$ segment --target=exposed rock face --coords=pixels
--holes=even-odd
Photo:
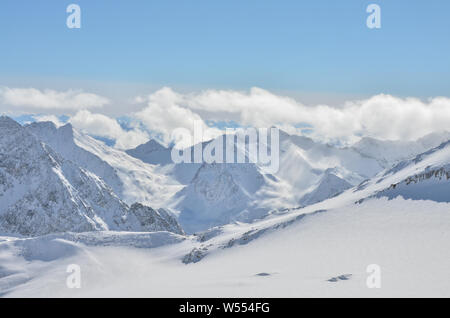
[[[169,212],[162,208],[157,210],[152,209],[151,207],[145,206],[139,203],[134,203],[130,208],[129,212],[134,215],[137,219],[140,226],[151,232],[156,231],[160,231],[163,229],[178,234],[184,234],[183,230],[174,216]]]

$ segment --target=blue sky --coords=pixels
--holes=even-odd
[[[332,0],[298,1],[246,0],[173,0],[155,1],[149,0],[115,1],[93,0],[51,1],[2,0],[0,4],[0,86],[51,88],[84,88],[109,83],[110,92],[116,92],[118,87],[138,87],[142,90],[168,86],[183,90],[210,88],[245,90],[254,86],[277,92],[318,95],[369,96],[380,93],[422,97],[450,95],[450,0],[415,1],[399,0],[382,1]],[[380,4],[382,11],[382,27],[379,31],[366,28],[366,6],[371,3]],[[66,7],[71,3],[79,4],[82,10],[82,29],[72,31],[66,27]]]

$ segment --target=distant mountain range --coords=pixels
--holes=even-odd
[[[316,142],[310,138],[280,132],[280,170],[270,175],[258,164],[249,163],[241,164],[174,164],[171,159],[171,148],[166,148],[155,140],[126,151],[117,150],[76,130],[69,124],[58,128],[51,122],[40,122],[22,126],[4,115],[0,120],[0,232],[30,236],[61,232],[82,232],[104,230],[141,232],[168,231],[180,234],[197,232],[235,222],[253,222],[284,209],[293,209],[353,194],[355,202],[371,196],[394,197],[398,195],[414,199],[427,199],[449,202],[449,146],[450,134],[446,132],[426,136],[414,142],[386,141],[364,138],[351,147],[343,148]]]

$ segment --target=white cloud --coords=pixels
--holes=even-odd
[[[224,131],[218,128],[208,129],[206,122],[224,122],[233,121],[242,126],[265,127],[278,126],[290,133],[301,133],[303,127],[308,127],[308,133],[314,137],[325,141],[336,140],[343,142],[352,142],[364,135],[382,139],[390,139],[413,140],[429,133],[450,130],[450,98],[438,97],[424,101],[416,98],[401,98],[383,94],[377,95],[367,99],[346,102],[340,107],[325,105],[308,106],[292,98],[275,94],[260,88],[253,88],[248,91],[216,90],[208,90],[190,93],[179,93],[166,86],[148,96],[140,96],[130,101],[130,107],[141,110],[133,113],[123,114],[140,123],[148,130],[162,137],[166,144],[173,141],[173,133],[180,128],[193,134],[194,122],[200,124],[206,133],[202,140],[211,139]],[[97,95],[73,90],[63,91],[11,88],[0,88],[0,111],[38,113],[47,115],[37,116],[37,120],[50,120],[60,125],[57,115],[65,114],[71,117],[70,121],[75,127],[83,130],[92,135],[114,139],[118,148],[130,148],[147,141],[150,136],[137,125],[128,130],[123,129],[115,119],[105,115],[110,113],[110,107],[102,107],[109,103],[108,99]],[[89,108],[96,108],[96,114]]]
[[[56,127],[60,127],[64,125],[64,124],[57,116],[53,115],[34,115],[33,118],[38,122],[52,122],[54,123]]]
[[[4,87],[0,89],[0,98],[3,103],[13,107],[8,110],[25,111],[39,111],[60,110],[71,111],[83,109],[101,108],[110,102],[107,98],[94,94],[81,91],[70,90],[66,91],[44,90],[40,90],[33,88],[12,88]]]
[[[150,130],[160,133],[163,137],[165,144],[172,141],[172,134],[177,130],[183,129],[189,131],[193,136],[194,130],[194,123],[199,124],[204,132],[203,140],[208,140],[219,135],[222,132],[218,129],[207,129],[209,128],[204,121],[201,116],[185,106],[185,96],[179,94],[168,88],[163,88],[148,97],[148,105],[142,110],[134,114],[133,117],[140,121]],[[177,143],[177,146],[187,146],[187,144]]]
[[[115,140],[115,147],[121,149],[130,149],[148,141],[149,137],[147,133],[139,129],[135,128],[129,131],[124,130],[116,120],[105,115],[101,114],[94,114],[87,110],[83,110],[76,113],[76,114],[68,120],[75,128],[94,136],[103,137]]]
[[[332,107],[327,105],[307,106],[291,98],[277,95],[259,88],[253,88],[248,92],[217,90],[208,90],[198,93],[183,94],[177,93],[169,88],[163,88],[148,97],[148,106],[140,112],[134,115],[150,129],[156,130],[164,134],[165,138],[170,138],[170,132],[178,127],[189,128],[194,120],[233,121],[245,126],[268,127],[275,125],[281,126],[290,131],[298,131],[298,124],[305,124],[310,126],[315,137],[325,140],[353,141],[360,136],[370,136],[382,139],[399,139],[408,140],[415,139],[429,133],[450,129],[450,99],[443,97],[431,99],[425,102],[415,98],[400,98],[389,95],[380,94],[365,100],[347,102],[341,107]]]

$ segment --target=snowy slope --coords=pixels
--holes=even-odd
[[[410,159],[421,153],[425,152],[430,149],[434,148],[447,141],[450,140],[450,132],[444,132],[440,133],[435,133],[427,135],[415,141],[399,141],[379,140],[368,137],[363,138],[351,148],[364,155],[377,160],[382,165],[387,168],[400,161]]]
[[[413,159],[402,162],[385,173],[377,182],[383,182],[385,178],[394,181],[389,188],[377,192],[377,197],[384,196],[391,198],[401,196],[406,199],[423,200],[430,200],[440,202],[450,202],[450,140],[438,147],[418,156]],[[395,180],[398,173],[402,178]],[[406,172],[410,175],[405,177]]]
[[[0,238],[0,294],[6,297],[130,297],[449,297],[450,285],[448,278],[450,240],[449,235],[450,223],[449,204],[424,201],[373,199],[360,205],[348,205],[301,218],[297,216],[293,222],[280,222],[287,216],[251,225],[239,224],[226,226],[218,231],[219,235],[190,237],[186,239],[157,233],[148,235],[104,233],[83,234],[76,237],[65,235],[32,239]],[[66,269],[72,263],[81,267],[81,289],[68,289],[65,283],[68,276]],[[369,289],[366,284],[369,274],[366,270],[373,263],[381,268],[381,289]],[[207,253],[199,262],[184,264],[188,254],[194,259]],[[329,279],[346,274],[347,280],[330,281]]]
[[[250,206],[257,196],[256,193],[265,183],[264,177],[257,169],[255,165],[249,164],[230,165],[222,164],[204,164],[197,172],[190,184],[177,194],[175,199],[178,204],[174,207],[181,211],[179,218],[180,222],[188,233],[206,229],[218,225],[226,224],[235,221],[251,221],[258,217],[258,208]],[[263,209],[262,213],[263,215],[268,212]]]
[[[398,199],[392,206],[405,205],[406,212],[408,203],[402,198],[398,198],[407,193],[406,199],[413,199],[407,202],[424,202],[424,200],[442,202],[449,202],[450,192],[450,174],[448,169],[450,165],[450,141],[439,146],[413,158],[402,162],[390,169],[386,169],[373,178],[347,190],[339,195],[303,208],[287,209],[273,211],[269,217],[251,224],[232,224],[212,229],[197,235],[200,242],[215,242],[215,246],[226,245],[245,244],[266,233],[283,228],[302,220],[308,215],[325,214],[330,210],[344,208],[354,210],[361,210],[358,206],[367,202],[381,202],[380,208],[386,204],[386,199]],[[444,203],[440,205],[436,203],[417,203],[417,206],[429,204],[438,207],[442,207],[445,212],[450,213],[449,205]],[[426,190],[431,185],[434,192],[434,197],[428,196],[432,191],[417,191],[416,186],[420,186],[422,190]],[[398,189],[403,192],[398,193],[392,192]],[[374,208],[379,203],[373,203]],[[331,169],[328,174],[332,175]],[[410,193],[406,189],[411,189]]]
[[[94,173],[105,181],[116,193],[120,193],[124,186],[115,169],[99,157],[92,153],[85,150],[77,145],[74,138],[74,130],[70,123],[58,128],[57,128],[53,122],[38,122],[23,126],[25,129],[36,136],[40,140],[48,145],[66,159],[71,161],[83,168]]]
[[[266,173],[260,164],[174,164],[166,161],[172,150],[164,147],[153,141],[126,152],[147,163],[158,164],[157,171],[176,180],[185,186],[166,204],[179,213],[181,223],[188,232],[203,230],[215,225],[226,224],[233,221],[242,221],[249,222],[264,216],[273,209],[298,206],[302,204],[314,203],[345,190],[351,185],[356,185],[384,169],[375,159],[364,156],[352,149],[343,149],[318,143],[306,137],[292,136],[280,130],[280,170],[273,174]],[[327,185],[328,172],[332,170],[341,181]],[[248,149],[238,147],[236,138],[234,144],[235,152],[248,153]],[[317,197],[308,199],[314,191]],[[193,147],[186,150],[193,153]],[[203,147],[210,143],[205,141]],[[245,147],[249,147],[247,141]]]
[[[115,192],[122,200],[128,204],[132,204],[138,202],[158,208],[166,206],[166,202],[178,191],[182,188],[178,181],[158,171],[158,167],[145,163],[129,155],[123,151],[117,150],[108,146],[101,142],[75,129],[69,124],[59,128],[56,128],[53,123],[45,122],[39,122],[26,126],[27,129],[53,148],[65,158],[90,171],[103,179],[113,188]]]
[[[0,119],[0,232],[30,236],[69,231],[78,232],[105,230],[150,231],[166,230],[183,233],[175,219],[164,211],[156,211],[148,207],[136,204],[130,207],[119,199],[113,191],[101,178],[89,171],[79,167],[69,160],[64,159],[46,144],[39,140],[27,130],[11,119],[3,116]]]
[[[318,184],[313,187],[314,189],[301,198],[300,203],[305,206],[320,202],[337,195],[350,188],[352,188],[352,185],[332,172],[332,170],[327,170],[324,175],[320,180]]]
[[[348,172],[342,177],[353,185],[359,180],[369,178],[384,169],[375,159],[362,155],[353,149],[345,148],[341,148],[332,145],[315,142],[305,137],[289,135],[280,131],[280,140],[282,152],[282,160],[304,159],[312,168],[323,173],[328,169],[338,169]],[[286,168],[286,175],[290,169]],[[283,168],[283,166],[280,162],[280,167]]]
[[[450,219],[449,188],[450,141],[380,172],[376,172],[378,162],[372,158],[367,170],[363,170],[363,157],[354,151],[349,152],[295,138],[295,142],[287,142],[282,146],[285,153],[298,155],[304,175],[318,176],[298,186],[313,191],[316,203],[300,208],[272,210],[266,218],[248,224],[239,222],[215,227],[191,236],[174,235],[166,232],[148,233],[129,233],[105,232],[74,234],[68,233],[30,239],[0,236],[0,296],[77,296],[230,297],[300,297],[321,296],[340,297],[344,296],[393,297],[449,297],[450,282],[447,278],[450,264]],[[271,182],[278,186],[287,184],[286,193],[296,188],[278,177],[266,175],[255,165],[248,165],[245,172],[240,165],[201,165],[193,179],[175,198],[185,206],[204,204],[203,213],[195,217],[209,217],[208,208],[213,209],[215,201],[241,210],[241,202],[249,202],[261,194],[261,189]],[[82,289],[69,289],[64,285],[68,275],[65,270],[69,264],[79,264],[82,270]],[[367,266],[377,264],[381,268],[382,289],[367,289]],[[371,173],[376,175],[338,195],[332,193],[355,182],[358,178]],[[351,161],[360,166],[358,172],[348,170]],[[11,154],[17,140],[13,139],[6,150]],[[280,191],[273,195],[275,202],[279,204]],[[213,222],[224,215],[213,213]],[[15,156],[23,156],[25,149],[21,148]],[[8,132],[20,128],[7,127]],[[316,186],[307,183],[321,181]],[[343,276],[346,280],[332,279]],[[195,201],[203,197],[205,202]]]
[[[221,225],[236,221],[250,222],[263,217],[273,210],[317,203],[335,195],[372,177],[398,160],[399,156],[393,152],[392,156],[381,159],[370,156],[374,153],[378,153],[379,147],[366,147],[340,148],[315,142],[307,137],[289,135],[280,130],[280,170],[274,174],[266,174],[258,164],[170,164],[170,150],[153,140],[136,148],[125,152],[114,149],[66,125],[58,129],[52,123],[34,123],[26,128],[50,145],[65,158],[101,177],[125,203],[131,204],[138,201],[151,206],[171,208],[177,214],[182,225],[189,233],[205,230],[212,226]],[[413,153],[445,137],[445,133],[434,136],[427,136],[414,145]]]
[[[365,179],[374,175],[383,169],[376,160],[362,156],[357,152],[351,149],[342,149],[317,143],[306,137],[291,136],[280,130],[280,170],[273,174],[266,174],[259,164],[235,164],[203,165],[196,176],[178,195],[184,199],[175,206],[191,219],[201,216],[213,215],[217,220],[216,224],[226,224],[233,220],[248,222],[262,217],[272,210],[287,207],[296,207],[302,204],[311,204],[326,199],[359,183]],[[222,194],[221,200],[208,200],[207,194],[213,198]],[[333,182],[329,184],[331,170],[334,174]],[[235,149],[246,153],[247,149]],[[211,219],[207,226],[214,224]],[[182,225],[187,224],[182,217]],[[251,189],[246,189],[249,184]]]
[[[363,297],[449,297],[450,286],[447,273],[450,265],[450,203],[425,201],[422,192],[411,201],[399,197],[392,199],[377,196],[394,185],[412,179],[406,187],[436,178],[448,190],[448,175],[442,172],[450,163],[450,143],[445,143],[438,147],[384,171],[373,178],[330,199],[302,208],[274,211],[264,219],[248,224],[238,222],[210,229],[202,233],[185,237],[164,234],[148,237],[136,234],[104,233],[72,235],[62,235],[26,240],[9,237],[0,238],[0,292],[8,296],[81,296],[88,297],[109,296],[198,297],[341,297],[346,296]],[[68,264],[79,264],[82,269],[82,289],[69,289],[64,286],[67,276],[65,269]],[[373,263],[381,268],[381,289],[368,289],[366,283],[369,274],[366,270]],[[341,276],[347,280],[332,279]]]
[[[263,237],[281,232],[285,229],[307,220],[319,217],[326,220],[328,214],[332,211],[344,211],[342,223],[359,224],[367,217],[370,212],[373,224],[368,221],[367,226],[372,226],[374,230],[363,229],[358,226],[356,231],[350,226],[347,233],[340,234],[365,239],[375,235],[381,239],[387,235],[391,235],[392,242],[406,238],[395,238],[397,229],[395,224],[410,223],[411,229],[410,235],[414,235],[414,229],[429,230],[430,237],[450,232],[450,205],[446,203],[450,201],[450,141],[411,159],[403,161],[392,168],[382,171],[373,178],[330,198],[303,208],[275,210],[265,219],[248,224],[236,223],[210,229],[202,233],[197,234],[198,245],[181,259],[186,263],[198,263],[224,249],[248,244]],[[329,235],[334,230],[331,226],[320,238],[324,244],[329,244]],[[380,228],[380,223],[391,226],[392,234],[387,234],[385,228]],[[439,238],[440,242],[447,246],[444,242],[448,238],[446,234]],[[448,257],[443,259],[446,263],[450,262],[450,255],[446,253]],[[351,220],[345,218],[345,214],[351,215]],[[377,215],[384,212],[379,220]],[[324,226],[318,221],[317,227]],[[415,245],[407,244],[414,250]],[[340,214],[335,214],[335,218],[340,218]],[[329,170],[329,175],[335,175]],[[365,230],[372,234],[366,234]],[[397,219],[396,214],[401,216]],[[425,257],[421,262],[426,261]]]

